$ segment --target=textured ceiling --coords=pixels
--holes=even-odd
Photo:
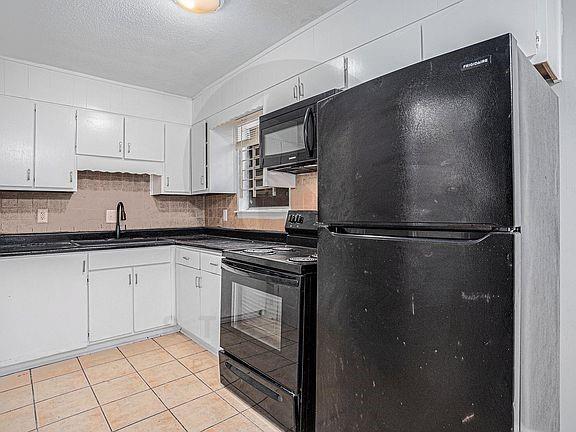
[[[218,14],[196,15],[185,12],[169,0],[0,0],[0,55],[40,63],[172,93],[193,96],[205,87],[263,50],[344,1],[340,0],[227,0]]]

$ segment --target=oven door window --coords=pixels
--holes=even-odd
[[[260,342],[280,352],[282,344],[282,298],[270,293],[264,292],[233,281],[232,288],[232,307],[231,326],[239,331]]]

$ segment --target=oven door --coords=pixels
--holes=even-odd
[[[300,350],[301,308],[301,277],[272,271],[262,268],[230,261],[225,259],[222,264],[221,327],[221,348],[230,355],[246,364],[292,391],[298,394],[298,378]]]

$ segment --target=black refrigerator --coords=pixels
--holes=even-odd
[[[558,409],[558,103],[555,95],[518,48],[512,35],[506,35],[407,67],[318,102],[319,206],[316,432],[499,432],[508,431],[553,432],[559,430]]]

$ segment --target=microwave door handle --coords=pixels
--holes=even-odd
[[[306,111],[304,118],[303,131],[304,144],[309,155],[310,156],[312,156],[313,150],[310,145],[309,141],[310,135],[308,132],[309,123],[312,118],[313,114],[312,109],[310,106]]]
[[[222,270],[226,271],[237,276],[246,277],[263,281],[278,284],[292,286],[296,286],[299,284],[299,280],[287,277],[282,277],[265,274],[243,270],[236,268],[226,264],[222,263],[221,266]]]

